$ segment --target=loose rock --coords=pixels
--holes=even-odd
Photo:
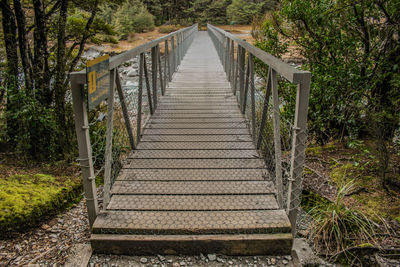
[[[215,261],[217,257],[216,258],[216,254],[208,254],[207,256],[210,261]]]

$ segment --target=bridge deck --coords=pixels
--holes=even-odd
[[[180,65],[159,104],[155,113],[145,127],[140,143],[117,179],[112,189],[112,197],[107,209],[98,216],[93,226],[92,244],[99,252],[128,253],[163,253],[185,253],[215,251],[230,254],[286,253],[291,245],[290,223],[285,212],[278,207],[275,197],[275,190],[273,183],[269,181],[264,162],[259,156],[252,142],[249,130],[245,120],[239,110],[237,103],[211,40],[206,32],[199,32]]]

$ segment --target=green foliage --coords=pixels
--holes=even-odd
[[[312,75],[311,94],[309,112],[309,130],[313,137],[322,144],[333,138],[342,138],[348,135],[352,140],[365,133],[386,139],[391,138],[400,121],[400,107],[399,72],[398,63],[400,59],[400,45],[398,41],[399,21],[400,6],[395,4],[396,0],[376,1],[341,1],[325,0],[316,2],[311,0],[284,0],[281,6],[281,10],[273,15],[270,20],[266,20],[257,38],[257,46],[275,55],[279,56],[286,51],[285,45],[290,42],[299,47],[301,55],[307,60],[302,68],[311,71]],[[293,104],[294,98],[288,87],[282,87],[282,91],[285,102]],[[279,36],[284,36],[283,41]]]
[[[249,2],[251,1],[239,0],[233,0],[231,4],[227,7],[227,16],[230,21],[233,21],[238,24],[248,24],[252,21],[254,16],[259,15],[263,15],[261,14],[263,7],[264,3],[263,2],[259,3]]]
[[[0,235],[4,235],[10,230],[19,230],[26,226],[34,225],[42,216],[55,211],[65,205],[65,201],[69,201],[78,197],[81,187],[79,178],[65,177],[55,177],[44,174],[36,174],[34,175],[16,175],[6,178],[0,179],[0,227],[2,230]]]
[[[146,12],[142,12],[133,17],[132,22],[133,29],[137,32],[142,33],[140,32],[145,32],[154,30],[155,26],[154,23],[154,19],[152,15],[150,13]]]
[[[57,138],[58,128],[55,119],[55,113],[53,107],[46,107],[40,104],[37,100],[26,95],[25,90],[8,90],[8,98],[13,102],[18,104],[18,110],[6,110],[6,119],[18,122],[18,128],[17,132],[14,136],[10,137],[15,145],[16,146],[15,150],[21,157],[26,159],[30,155],[35,155],[36,159],[42,160],[47,159],[54,159],[56,156]]]
[[[144,32],[153,30],[155,26],[154,23],[154,17],[148,12],[146,8],[140,0],[128,0],[122,5],[118,8],[114,15],[114,19],[113,24],[115,28],[122,38],[126,38],[130,33],[137,32]]]

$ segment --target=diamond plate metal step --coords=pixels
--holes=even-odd
[[[250,134],[244,135],[192,135],[188,135],[190,134],[184,135],[159,135],[143,134],[141,139],[141,143],[139,145],[143,143],[152,142],[209,142],[222,142],[220,143],[229,142],[251,142],[252,140]]]
[[[265,194],[263,195],[113,195],[109,204],[106,210],[153,210],[158,211],[173,210],[177,211],[181,210],[194,211],[206,210],[210,211],[225,210],[270,210],[279,209],[274,195]]]
[[[112,194],[136,194],[141,195],[145,194],[156,195],[207,195],[256,194],[272,194],[276,192],[273,184],[271,181],[227,181],[223,182],[219,181],[146,181],[121,181],[119,180],[114,183],[112,190]]]
[[[172,150],[137,150],[129,157],[139,159],[169,159],[178,159],[176,158],[185,159],[198,159],[202,158],[209,159],[221,159],[236,158],[234,159],[243,158],[259,158],[258,153],[254,149],[246,150],[184,150],[179,150],[176,149]]]
[[[210,169],[214,168],[216,169],[223,168],[221,169],[230,168],[236,169],[261,168],[265,168],[264,160],[256,159],[129,159],[126,168],[141,169],[175,169],[179,168],[196,169]]]
[[[242,122],[237,122],[239,123],[186,123],[164,124],[160,123],[154,124],[150,123],[146,125],[146,129],[158,129],[156,128],[163,129],[198,129],[196,128],[203,129],[244,129],[242,128],[247,129],[247,124]]]
[[[208,135],[225,135],[229,134],[236,135],[243,135],[250,134],[248,128],[242,128],[240,129],[144,129],[143,134],[164,135],[201,135],[199,134]]]
[[[195,149],[202,150],[221,150],[222,154],[226,152],[223,150],[234,149],[238,150],[249,149],[253,149],[253,152],[255,152],[253,142],[224,142],[218,141],[220,142],[142,142],[138,145],[137,150],[146,149],[184,149],[191,150]],[[201,150],[197,152],[202,153]],[[241,154],[241,151],[237,152]]]
[[[106,211],[99,214],[92,228],[93,233],[98,234],[158,234],[162,235],[175,234],[249,234],[276,233],[290,233],[291,230],[290,223],[284,210],[256,210],[254,211]]]
[[[119,176],[118,175],[117,180],[139,180],[152,181],[150,180],[159,181],[222,181],[261,180],[269,180],[271,179],[266,170],[262,169],[122,169]]]

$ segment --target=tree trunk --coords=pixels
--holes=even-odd
[[[2,22],[4,37],[4,42],[6,51],[7,59],[7,66],[6,81],[5,85],[6,89],[7,103],[6,107],[7,113],[7,134],[11,141],[11,145],[13,145],[15,141],[15,137],[18,132],[18,124],[13,115],[19,110],[18,91],[18,63],[17,40],[16,41],[17,32],[15,20],[15,16],[9,4],[9,0],[3,0],[0,2],[2,14]]]
[[[25,14],[20,0],[14,0],[14,8],[17,22],[18,32],[18,40],[19,46],[18,44],[20,55],[21,61],[24,73],[26,94],[29,96],[33,96],[33,90],[32,71],[32,67],[29,61],[28,52],[28,41],[26,35],[26,23]]]
[[[39,102],[46,107],[49,107],[51,104],[52,96],[50,88],[50,80],[51,76],[49,68],[48,61],[49,56],[47,46],[47,37],[46,20],[45,16],[44,7],[42,0],[33,0],[34,14],[35,27],[34,32],[34,63],[32,61],[35,84],[35,94]]]
[[[70,150],[69,137],[69,130],[67,126],[66,119],[65,97],[66,91],[65,81],[66,73],[66,57],[65,59],[66,51],[66,27],[68,4],[68,0],[62,0],[61,3],[59,17],[58,21],[57,44],[56,66],[55,71],[55,83],[54,87],[55,93],[55,101],[56,115],[57,125],[59,132],[59,153],[62,154],[68,153]]]

